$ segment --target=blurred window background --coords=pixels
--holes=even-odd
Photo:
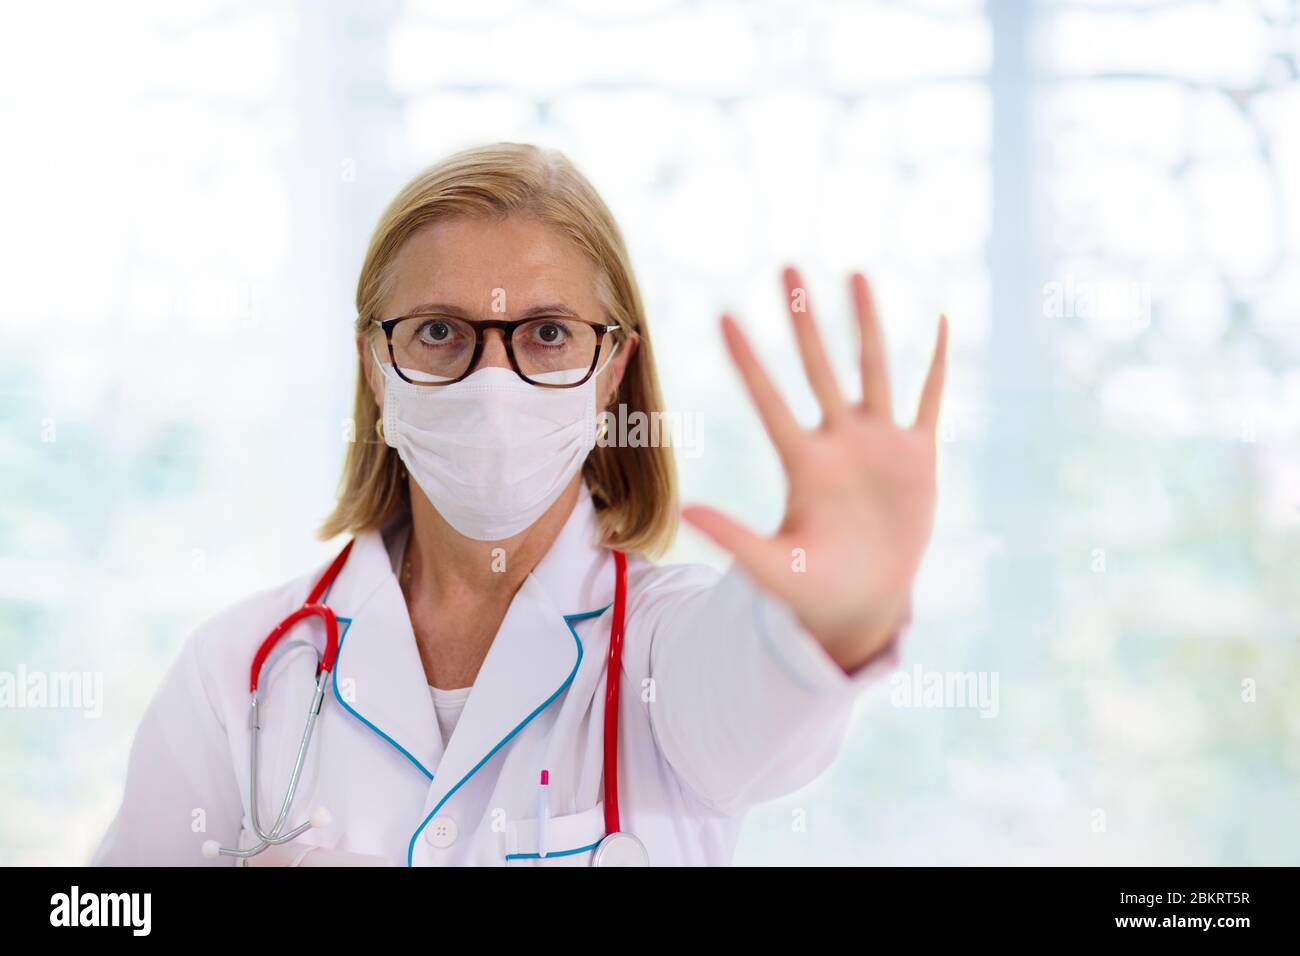
[[[912,413],[940,311],[952,316],[953,348],[941,435],[940,511],[900,675],[868,691],[839,763],[810,789],[752,813],[737,859],[741,862],[1300,864],[1300,628],[1300,373],[1296,366],[1300,312],[1300,5],[1292,0],[729,2],[220,2],[52,2],[7,8],[0,39],[0,635],[0,671],[102,674],[102,711],[0,708],[0,863],[84,862],[117,806],[133,727],[186,634],[222,606],[304,572],[331,552],[312,534],[333,501],[357,368],[351,330],[356,273],[379,211],[413,173],[457,148],[503,139],[561,148],[586,172],[614,211],[632,250],[670,408],[699,418],[698,446],[678,459],[686,498],[720,504],[764,529],[776,525],[783,503],[782,475],[713,330],[724,307],[740,316],[803,419],[816,420],[781,304],[779,266],[799,264],[846,383],[856,368],[844,273],[861,266],[875,279],[900,416]],[[902,706],[900,694],[932,673],[976,673],[998,692],[985,707]],[[669,560],[725,561],[687,531]]]

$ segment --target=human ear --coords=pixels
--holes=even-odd
[[[356,337],[356,347],[362,371],[378,407],[383,408],[383,382],[375,361],[368,338],[364,333]]]
[[[600,390],[600,407],[604,408],[608,406],[616,394],[630,360],[637,348],[639,340],[635,332],[629,332],[624,340],[620,342],[613,358],[601,375],[601,380],[598,386]]]

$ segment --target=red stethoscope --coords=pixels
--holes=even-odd
[[[300,607],[275,626],[259,647],[250,666],[250,738],[249,804],[252,829],[259,842],[249,849],[219,847],[215,840],[204,844],[205,856],[227,855],[243,861],[270,848],[291,841],[310,828],[328,826],[329,816],[322,810],[316,811],[308,821],[286,830],[287,818],[299,784],[314,729],[338,655],[338,621],[332,609],[322,602],[345,563],[355,541],[350,541],[321,575]],[[316,686],[286,792],[273,826],[264,828],[259,817],[257,772],[262,694],[259,683],[269,667],[294,647],[307,647],[317,654]],[[595,847],[592,866],[643,866],[649,863],[647,850],[637,837],[621,830],[618,797],[618,735],[621,664],[626,607],[627,573],[626,554],[615,549],[615,592],[608,653],[603,735],[604,811],[606,835]],[[281,641],[299,622],[311,617],[320,618],[326,631],[323,651],[307,640]]]

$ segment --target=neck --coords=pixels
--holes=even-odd
[[[490,607],[508,603],[524,580],[550,549],[577,503],[582,478],[580,473],[540,518],[518,535],[494,541],[478,541],[463,536],[446,522],[411,479],[412,528],[402,569],[403,585],[411,605],[417,596],[421,602],[465,604]]]
[[[446,522],[412,480],[411,484],[412,528],[401,570],[400,582],[428,683],[433,687],[454,688],[472,685],[517,590],[551,547],[577,503],[582,478],[580,473],[545,513],[526,530],[510,538],[494,541],[477,541],[464,537]]]

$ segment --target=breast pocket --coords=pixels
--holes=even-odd
[[[545,844],[546,856],[542,858],[538,842],[538,821],[534,819],[517,820],[506,824],[506,864],[510,866],[590,866],[595,848],[605,836],[603,802],[592,809],[573,814],[549,817],[545,827]]]

